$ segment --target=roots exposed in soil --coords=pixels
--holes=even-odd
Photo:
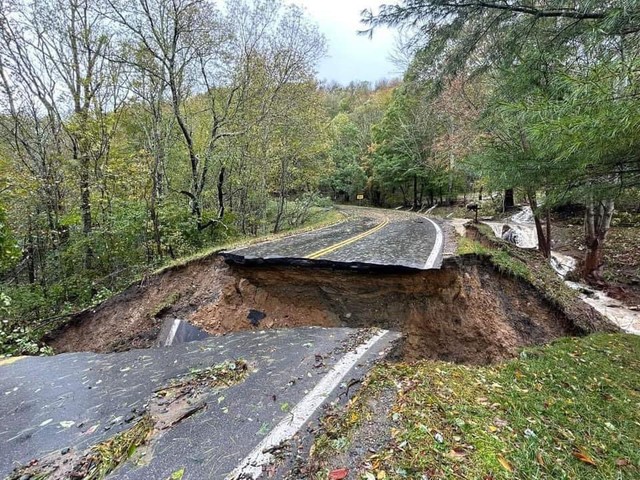
[[[93,312],[84,313],[52,336],[50,343],[57,352],[90,350],[104,352],[152,345],[161,318],[182,318],[212,334],[223,334],[239,330],[281,328],[304,326],[341,327],[378,327],[402,331],[407,335],[397,355],[406,361],[424,358],[470,363],[488,363],[513,357],[522,346],[542,344],[562,336],[583,334],[610,328],[594,310],[578,301],[567,310],[552,304],[527,282],[498,273],[493,266],[473,256],[446,260],[441,270],[407,272],[371,271],[363,272],[289,266],[230,266],[218,255],[164,273],[149,280],[147,284],[134,286],[106,302]]]

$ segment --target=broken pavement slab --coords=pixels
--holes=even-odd
[[[128,479],[169,478],[176,470],[184,468],[184,479],[233,478],[232,472],[248,468],[253,475],[261,469],[263,463],[271,461],[260,445],[281,440],[292,433],[282,425],[300,425],[295,431],[304,431],[304,426],[319,413],[320,405],[337,396],[350,379],[362,377],[372,363],[388,350],[400,334],[376,330],[301,328],[297,329],[239,333],[171,347],[103,355],[86,353],[66,354],[50,357],[31,357],[0,368],[0,419],[0,479],[10,475],[12,471],[52,452],[84,451],[129,429],[145,415],[155,394],[196,371],[236,359],[243,359],[248,366],[248,374],[242,381],[223,389],[213,387],[199,398],[205,405],[152,438],[143,455],[135,455],[107,477]]]
[[[164,320],[161,330],[156,341],[156,346],[162,347],[173,346],[179,344],[202,340],[203,340],[211,336],[204,331],[190,324],[187,321],[175,318],[169,318]]]

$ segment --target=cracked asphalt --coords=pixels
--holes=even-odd
[[[241,263],[263,260],[286,259],[332,262],[339,264],[354,264],[409,268],[422,270],[440,268],[443,254],[444,236],[441,228],[437,221],[416,213],[390,210],[351,207],[345,210],[349,215],[348,219],[339,224],[313,231],[230,251],[224,253],[227,259]]]
[[[250,476],[233,477],[232,473],[242,466],[247,471],[258,471],[262,467],[242,461],[251,458],[251,452],[265,442],[278,425],[288,427],[287,418],[297,417],[302,423],[294,429],[304,432],[307,424],[319,415],[320,405],[336,398],[351,380],[361,378],[375,360],[381,357],[399,335],[391,332],[340,328],[330,329],[310,327],[297,329],[243,332],[170,347],[105,354],[82,353],[64,354],[51,357],[32,357],[0,362],[0,478],[6,478],[15,469],[52,452],[82,451],[131,427],[143,413],[155,391],[196,368],[205,368],[222,362],[242,359],[249,364],[249,374],[242,382],[224,389],[213,389],[205,395],[206,407],[153,438],[145,456],[126,463],[109,475],[108,479],[166,479],[179,469],[184,469],[183,479],[209,479],[254,478]],[[315,392],[316,405],[307,398]],[[323,383],[325,390],[315,391]],[[338,371],[342,372],[333,385]]]

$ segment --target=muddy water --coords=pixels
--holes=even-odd
[[[524,207],[522,210],[512,216],[508,222],[495,222],[491,221],[483,222],[491,227],[498,238],[502,238],[502,230],[505,225],[509,227],[513,230],[515,243],[520,248],[532,249],[537,247],[537,238],[534,225],[533,213],[530,207]]]
[[[640,335],[640,311],[631,309],[616,299],[611,298],[603,292],[582,284],[575,282],[566,281],[565,283],[575,290],[578,290],[583,301],[591,306],[628,333]]]

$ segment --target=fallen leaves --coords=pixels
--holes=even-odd
[[[582,462],[593,466],[596,466],[597,464],[593,458],[586,453],[584,449],[580,448],[579,448],[575,450],[574,449],[573,456]]]
[[[499,454],[498,456],[497,454],[497,459],[498,461],[504,469],[510,472],[514,472],[513,466],[509,463],[511,462],[507,461],[505,457]]]
[[[467,456],[467,452],[463,449],[459,447],[458,447],[451,449],[448,454],[449,457],[453,459],[462,459]]]
[[[344,468],[340,468],[342,469],[337,469],[330,472],[329,475],[329,480],[342,480],[348,477],[348,469]]]

